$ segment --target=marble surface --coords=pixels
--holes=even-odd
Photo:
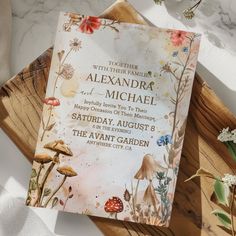
[[[190,21],[182,18],[182,10],[195,2],[188,0],[166,0],[165,5],[159,6],[155,5],[152,0],[129,0],[148,20],[160,27],[164,27],[185,29],[202,33],[202,40],[197,71],[202,75],[219,96],[232,111],[236,114],[236,108],[235,104],[236,96],[236,17],[236,0],[204,0],[194,19]],[[15,74],[53,44],[57,21],[59,11],[73,11],[93,15],[97,15],[103,11],[108,6],[113,3],[113,0],[50,0],[12,0],[13,18],[12,52],[11,55],[11,74]],[[0,129],[0,148],[4,147],[1,152],[0,183],[15,197],[25,198],[31,166],[4,133]],[[92,222],[85,216],[74,215],[66,213],[58,213],[54,211],[43,209],[36,209],[35,211],[55,235],[66,235],[70,236],[79,235],[97,236],[102,235]],[[11,165],[17,161],[18,165]]]

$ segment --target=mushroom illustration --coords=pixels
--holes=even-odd
[[[145,177],[145,179],[152,180],[154,174],[157,172],[162,171],[160,172],[165,172],[167,169],[163,167],[154,159],[153,155],[149,154],[146,154],[143,158],[142,164],[140,168],[136,174],[135,174],[134,178],[139,180],[143,180]]]
[[[45,164],[46,164],[52,161],[53,160],[51,156],[46,153],[42,153],[40,154],[35,154],[33,161],[34,160],[36,162],[42,164],[40,165]]]
[[[123,204],[122,200],[118,197],[114,197],[113,195],[113,197],[107,200],[105,204],[104,209],[107,212],[111,214],[109,215],[115,215],[115,219],[119,219],[117,217],[117,213],[118,213],[122,212],[124,207]]]
[[[45,153],[40,153],[42,154],[37,154],[35,155],[33,160],[36,162],[40,164],[39,171],[38,170],[36,181],[38,193],[38,197],[34,204],[34,206],[38,205],[39,203],[39,195],[41,198],[41,189],[39,185],[39,179],[41,172],[42,168],[43,170],[44,164],[46,164],[52,162],[53,158],[49,155]]]
[[[144,202],[145,202],[149,205],[153,205],[154,208],[157,213],[158,211],[157,206],[159,203],[159,202],[156,195],[152,182],[151,180],[144,194],[143,198]]]
[[[41,198],[40,203],[42,202],[42,194],[44,187],[44,186],[49,175],[52,170],[56,164],[60,162],[59,159],[59,155],[61,154],[67,156],[72,156],[73,154],[69,147],[65,144],[63,140],[58,140],[51,142],[45,145],[44,146],[45,149],[48,149],[52,151],[56,152],[53,158],[53,160],[52,162],[45,173],[45,174],[42,180],[40,188],[41,195],[40,198]]]
[[[59,186],[56,188],[52,194],[48,199],[44,205],[44,207],[48,207],[47,206],[50,201],[59,190],[62,186],[66,180],[67,177],[72,177],[77,176],[77,174],[71,167],[67,166],[61,166],[63,167],[58,167],[57,170],[61,175],[64,175],[63,179]]]
[[[146,179],[152,182],[153,176],[156,172],[161,171],[166,172],[167,169],[163,167],[154,159],[153,155],[149,154],[145,154],[143,158],[142,164],[140,168],[135,175],[134,178],[138,180],[137,183],[135,191],[134,200],[135,205],[137,201],[137,196],[138,188],[140,180]],[[134,212],[135,214],[135,209]]]

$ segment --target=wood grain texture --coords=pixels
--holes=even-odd
[[[222,236],[227,235],[224,230],[219,227],[216,217],[210,214],[215,204],[209,200],[212,192],[211,181],[207,179],[195,179],[184,184],[184,180],[194,174],[199,167],[203,167],[218,175],[235,172],[236,166],[232,161],[225,146],[215,138],[223,127],[236,128],[236,119],[233,114],[229,111],[208,86],[199,76],[196,76],[194,83],[183,151],[182,156],[175,197],[171,222],[169,229],[132,223],[118,221],[94,217],[90,217],[93,221],[105,235],[112,236],[121,236],[168,235],[185,236],[189,235],[194,236]],[[1,127],[31,162],[33,158],[43,105],[43,99],[45,95],[47,81],[52,53],[52,48],[50,48],[17,75],[8,81],[0,90],[0,115]],[[100,16],[112,19],[134,23],[147,24],[143,18],[125,1],[118,1]]]

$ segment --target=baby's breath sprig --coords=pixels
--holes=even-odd
[[[165,1],[163,0],[154,0],[155,3],[159,5],[163,4],[161,3]]]
[[[202,0],[198,0],[198,2],[191,7],[184,10],[183,13],[184,17],[187,19],[192,19],[195,15],[195,11],[199,6],[201,4]],[[166,0],[154,0],[155,3],[159,5],[160,5]]]
[[[198,2],[191,7],[187,9],[186,8],[183,12],[184,17],[187,19],[192,19],[195,15],[195,11],[199,6],[201,4],[202,0],[199,0]]]

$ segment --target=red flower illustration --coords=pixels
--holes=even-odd
[[[86,16],[82,21],[79,27],[79,30],[84,33],[91,34],[96,30],[100,28],[101,24],[101,20],[97,17],[90,16]]]
[[[54,97],[47,97],[49,98],[45,98],[43,102],[45,103],[43,104],[54,106],[59,106],[60,104],[60,103],[59,99],[58,99]]]
[[[178,46],[182,45],[182,44],[185,39],[185,37],[187,33],[183,31],[179,30],[178,30],[171,32],[171,40],[174,46]]]

